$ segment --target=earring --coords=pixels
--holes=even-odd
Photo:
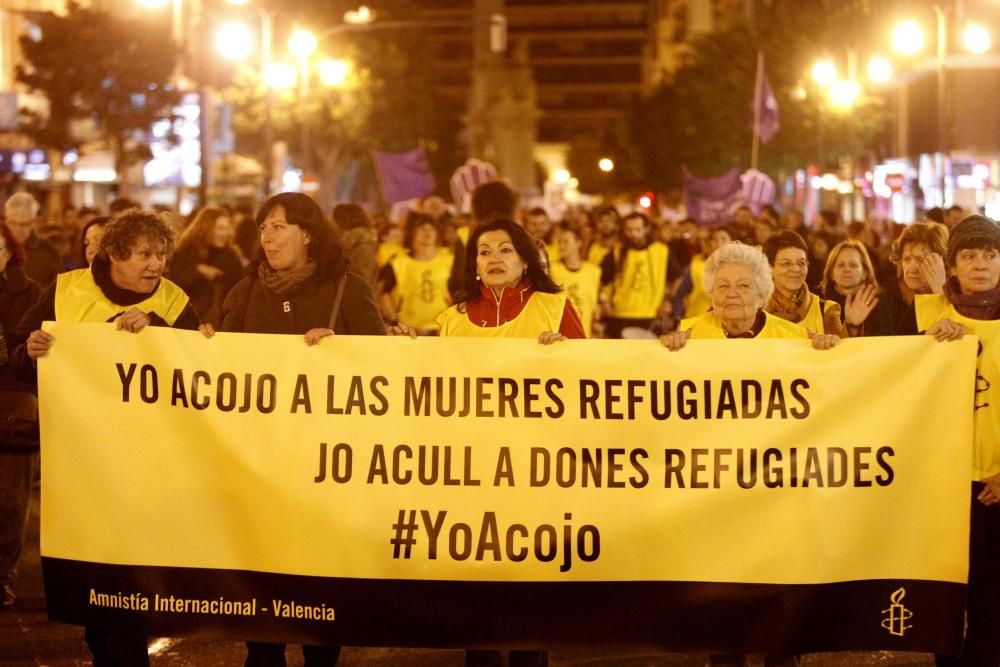
[[[481,278],[477,273],[475,278],[477,282],[481,280]]]

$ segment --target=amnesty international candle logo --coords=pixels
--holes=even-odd
[[[902,637],[908,629],[912,628],[912,625],[907,624],[907,621],[913,617],[913,612],[905,607],[902,603],[905,593],[905,589],[901,587],[890,595],[890,607],[882,612],[885,617],[882,622],[882,627],[888,630],[890,634]]]

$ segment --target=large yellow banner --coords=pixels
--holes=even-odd
[[[632,640],[681,648],[948,648],[961,633],[961,601],[966,574],[976,340],[939,344],[926,337],[845,341],[829,352],[814,351],[806,341],[693,341],[674,354],[652,341],[571,341],[550,346],[519,340],[333,337],[310,349],[299,337],[223,333],[208,341],[196,333],[150,328],[135,336],[93,324],[53,324],[53,350],[39,363],[44,483],[42,548],[53,616],[178,633],[208,627],[225,636],[318,637],[347,642],[543,645],[592,639],[622,610],[688,619],[663,625],[635,621]],[[736,625],[795,621],[805,612],[814,623],[771,644],[734,631]],[[210,611],[211,601],[247,604],[245,615]],[[413,590],[437,598],[439,613],[412,602]],[[465,623],[497,628],[492,637],[469,631]],[[415,624],[438,629],[410,637]]]

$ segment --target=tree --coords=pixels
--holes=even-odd
[[[106,12],[82,8],[71,1],[66,15],[40,14],[36,20],[38,31],[25,34],[19,39],[25,62],[17,67],[17,80],[47,100],[47,111],[22,110],[20,129],[44,147],[60,151],[80,148],[88,139],[73,129],[83,121],[94,128],[98,144],[106,144],[113,152],[120,183],[125,186],[124,173],[128,166],[149,156],[147,136],[156,121],[172,118],[172,110],[181,96],[170,81],[178,53],[168,34],[155,31],[139,21],[116,18]]]
[[[316,51],[326,56],[351,62],[351,72],[341,85],[325,87],[313,78],[308,96],[303,99],[296,89],[273,94],[271,120],[275,139],[286,141],[292,154],[318,169],[321,184],[320,201],[325,206],[333,202],[334,185],[340,172],[352,160],[367,159],[372,149],[401,152],[422,144],[434,162],[438,125],[428,59],[413,56],[427,52],[426,35],[419,28],[419,13],[411,3],[399,2],[368,3],[379,17],[376,23],[355,28],[340,26],[344,11],[357,7],[357,2],[308,3],[294,18],[305,25],[332,26]],[[235,106],[234,125],[239,151],[262,154],[261,141],[267,94],[259,73],[253,66],[243,66],[222,95]],[[309,146],[302,146],[302,123],[308,124]],[[281,32],[276,29],[276,43]]]
[[[808,70],[825,41],[825,26],[821,3],[802,3],[795,0],[776,0],[758,15],[753,25],[743,24],[696,38],[692,43],[693,60],[676,72],[673,78],[635,106],[625,142],[638,149],[649,186],[662,191],[682,183],[682,166],[701,176],[718,175],[734,167],[749,168],[752,139],[751,118],[758,50],[765,54],[765,69],[779,106],[782,127],[771,142],[761,147],[759,169],[773,173],[817,162],[825,167],[841,158],[861,155],[885,124],[885,114],[880,97],[862,96],[849,113],[833,110],[808,80]]]

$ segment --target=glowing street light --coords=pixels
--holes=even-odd
[[[344,21],[349,24],[358,25],[370,23],[374,20],[376,14],[363,4],[356,10],[350,10],[344,13]]]
[[[828,60],[823,60],[816,63],[812,69],[812,76],[815,82],[822,87],[826,87],[832,85],[837,79],[837,72],[836,67],[832,61]]]
[[[963,43],[966,49],[973,53],[983,53],[989,50],[991,46],[991,36],[984,26],[974,23],[969,23],[963,33]]]
[[[289,38],[288,45],[290,52],[298,58],[303,59],[307,58],[316,50],[317,44],[317,38],[309,31],[300,29],[293,32]]]
[[[327,86],[338,87],[344,84],[351,71],[351,63],[345,60],[325,59],[318,64],[318,72],[321,83]]]
[[[270,88],[276,90],[285,90],[293,88],[297,82],[297,68],[289,63],[277,62],[273,62],[267,66],[264,72],[264,80],[266,85]]]
[[[881,56],[873,56],[869,61],[867,67],[867,75],[870,80],[877,83],[886,83],[893,77],[893,67],[889,60]]]
[[[559,168],[554,171],[552,175],[552,180],[559,184],[564,184],[568,183],[571,177],[570,173],[567,169]]]
[[[917,21],[913,20],[906,20],[896,25],[891,34],[891,42],[894,49],[898,52],[905,55],[913,55],[921,51],[924,46],[924,36],[923,29]]]
[[[836,108],[842,110],[847,110],[853,107],[861,93],[861,87],[856,81],[844,80],[839,80],[832,84],[829,92],[831,104]]]
[[[237,22],[232,22],[221,25],[216,34],[215,43],[217,51],[224,57],[230,60],[237,61],[245,60],[252,53],[254,46],[254,40],[249,28],[245,24]]]
[[[609,158],[603,158],[599,160],[598,165],[599,168],[602,172],[607,173],[611,172],[615,167],[614,161]]]
[[[153,9],[161,8],[167,5],[168,0],[137,0],[138,4],[143,7]]]

